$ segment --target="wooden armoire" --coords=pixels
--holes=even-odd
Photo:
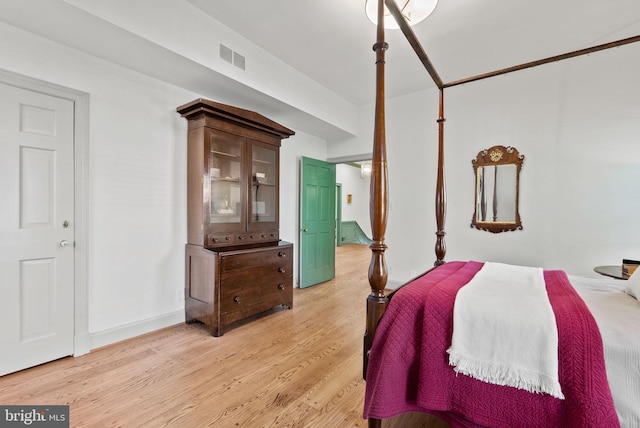
[[[255,112],[203,99],[197,99],[176,109],[188,122],[187,220],[188,234],[186,248],[185,309],[187,322],[199,321],[207,325],[214,336],[220,336],[233,323],[281,305],[291,308],[293,304],[293,244],[279,240],[279,152],[281,140],[295,134],[291,130]]]

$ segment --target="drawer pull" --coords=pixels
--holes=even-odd
[[[278,289],[283,290],[285,289],[285,286],[282,284],[278,284]]]
[[[278,270],[278,272],[283,273],[285,273],[285,268],[283,267],[279,267]]]
[[[240,298],[237,296],[236,295],[233,299],[234,302],[236,303],[240,303]]]
[[[239,241],[240,240],[244,240],[245,239],[244,236],[240,235],[241,236],[238,236]]]
[[[278,252],[278,257],[284,258],[285,256],[286,258],[286,253],[282,252]]]
[[[227,235],[225,238],[226,241],[229,241],[230,239],[229,235],[228,237]]]
[[[255,238],[255,235],[250,235],[250,238],[253,239]]]

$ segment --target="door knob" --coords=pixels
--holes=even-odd
[[[63,241],[60,241],[59,246],[62,247],[66,247],[71,245],[69,241],[65,240],[61,240]]]
[[[303,232],[308,232],[308,230],[309,229],[305,228],[304,227]]]

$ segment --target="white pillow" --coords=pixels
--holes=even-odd
[[[640,268],[639,266],[629,278],[626,282],[625,287],[626,293],[634,297],[640,301]]]

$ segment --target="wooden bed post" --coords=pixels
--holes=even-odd
[[[376,96],[372,167],[370,187],[370,215],[373,241],[370,247],[372,254],[368,275],[371,291],[367,299],[367,314],[366,329],[364,337],[363,362],[363,377],[366,378],[369,351],[372,345],[378,323],[389,301],[384,292],[388,276],[384,255],[386,249],[385,238],[387,219],[388,195],[388,185],[386,151],[385,121],[384,98],[384,77],[385,51],[389,48],[384,39],[384,0],[378,0],[377,41],[372,48],[376,53]]]
[[[445,120],[444,115],[444,89],[440,87],[438,128],[438,154],[437,173],[436,194],[435,205],[437,228],[436,236],[437,236],[435,248],[436,258],[434,265],[437,266],[444,264],[445,262],[444,258],[446,253],[445,234],[444,228],[446,216],[446,194],[444,172],[444,124]]]

